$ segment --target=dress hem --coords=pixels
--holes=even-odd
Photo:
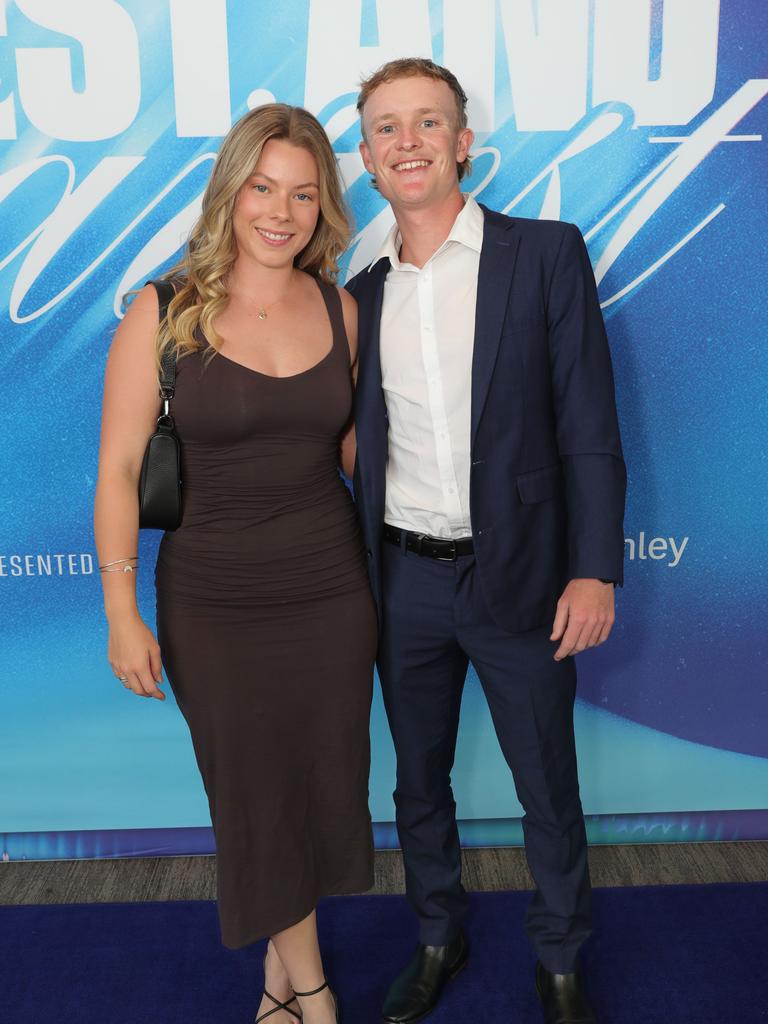
[[[268,938],[274,934],[287,929],[301,922],[315,910],[320,900],[331,896],[354,895],[363,895],[373,887],[374,881],[374,875],[372,870],[367,879],[367,885],[344,885],[318,893],[307,909],[263,931],[253,937],[242,941],[230,942],[222,938],[222,943],[225,948],[232,950],[241,949]]]

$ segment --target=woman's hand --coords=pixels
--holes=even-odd
[[[137,614],[129,614],[109,623],[108,657],[114,673],[126,688],[143,697],[153,697],[162,701],[166,699],[159,686],[162,682],[162,670],[160,648],[152,632]]]

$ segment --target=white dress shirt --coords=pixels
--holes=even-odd
[[[391,229],[377,258],[388,257],[391,265],[386,278],[381,321],[381,370],[389,424],[389,448],[386,478],[385,523],[435,537],[455,539],[472,535],[469,506],[471,379],[478,274],[484,223],[482,211],[473,198],[468,197],[446,240],[421,269],[400,261],[401,238],[396,225]]]

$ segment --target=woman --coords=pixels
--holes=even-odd
[[[224,944],[236,948],[268,936],[265,994],[255,1017],[273,1024],[331,1024],[338,1012],[323,972],[316,931],[315,905],[322,895],[365,891],[372,883],[372,841],[367,799],[369,755],[368,725],[375,646],[375,619],[354,508],[338,472],[339,453],[348,476],[354,459],[354,436],[349,424],[357,342],[355,301],[332,283],[349,233],[335,157],[320,124],[303,109],[272,104],[253,110],[235,125],[222,145],[182,262],[172,277],[177,292],[158,331],[158,296],[151,284],[138,293],[115,335],[107,365],[95,525],[109,627],[109,660],[116,675],[133,693],[162,700],[161,660],[190,732],[209,802],[217,846],[219,912]],[[183,454],[184,508],[182,526],[162,539],[156,571],[159,646],[137,612],[132,571],[137,544],[137,484],[144,447],[159,413],[158,358],[168,345],[178,353],[176,391],[172,406]]]

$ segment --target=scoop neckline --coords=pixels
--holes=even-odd
[[[306,369],[294,374],[280,376],[264,373],[223,354],[220,350],[215,350],[216,355],[228,362],[248,372],[269,380],[290,380],[299,378],[319,368],[331,357],[335,350],[337,341],[336,330],[328,300],[319,278],[314,278],[324,303],[327,317],[332,333],[331,346],[328,352],[317,362]]]
[[[317,369],[329,359],[333,353],[335,348],[335,337],[333,338],[330,350],[317,362],[306,369],[293,374],[285,375],[274,375],[265,373],[255,369],[225,355],[216,349],[216,357],[222,359],[226,362],[265,379],[277,381],[295,379],[306,375]]]

